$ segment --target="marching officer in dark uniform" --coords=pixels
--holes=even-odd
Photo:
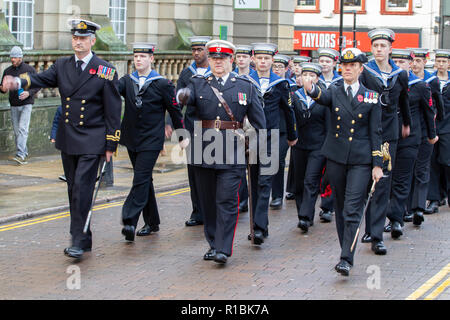
[[[232,250],[236,225],[238,220],[239,188],[245,173],[246,164],[245,159],[245,148],[242,147],[244,135],[242,129],[245,115],[256,130],[264,129],[266,124],[263,110],[254,85],[245,77],[238,76],[232,72],[233,55],[235,51],[234,45],[229,42],[221,40],[212,40],[205,45],[208,52],[212,74],[208,76],[195,75],[186,89],[182,89],[177,93],[178,101],[192,109],[198,119],[192,140],[193,148],[195,152],[193,165],[195,177],[198,181],[196,185],[199,198],[200,209],[205,213],[205,236],[210,248],[204,256],[204,260],[212,260],[223,265],[232,254]],[[226,139],[233,141],[234,153],[226,149]],[[216,137],[212,143],[201,137],[205,135],[210,135]],[[211,148],[215,143],[218,149],[213,152]],[[219,140],[224,144],[219,147]],[[208,149],[212,154],[207,154]]]
[[[382,126],[383,144],[388,141],[389,147],[389,153],[392,158],[391,164],[395,164],[395,157],[400,131],[403,138],[408,137],[410,130],[411,118],[408,100],[408,76],[407,72],[399,68],[389,57],[395,37],[395,33],[389,29],[376,29],[369,32],[368,34],[372,42],[372,52],[375,59],[364,65],[364,69],[360,79],[361,83],[367,88],[377,92],[382,109]],[[391,188],[391,177],[388,162],[384,162],[383,167],[386,177],[378,183],[368,210],[366,212],[366,232],[363,238],[362,242],[372,242],[371,249],[376,254],[384,255],[388,252],[383,241],[383,234]],[[402,117],[402,129],[399,131],[398,112],[400,112]]]
[[[313,224],[315,212],[315,206],[320,187],[320,182],[326,159],[322,153],[322,146],[325,140],[327,132],[329,128],[330,112],[328,108],[317,103],[301,88],[296,91],[294,98],[294,107],[297,123],[297,131],[299,139],[296,145],[291,148],[293,154],[292,158],[294,166],[296,189],[295,193],[297,210],[299,220],[298,227],[306,233]],[[302,78],[311,78],[314,84],[318,83],[322,68],[319,64],[311,63],[302,63]],[[322,90],[326,91],[326,86],[320,84]]]
[[[348,48],[343,51],[341,56],[342,74],[344,78],[344,83],[340,85],[331,85],[326,92],[319,85],[313,85],[311,78],[303,78],[304,88],[312,98],[322,105],[329,107],[331,111],[331,118],[330,125],[322,151],[327,160],[327,169],[330,181],[335,197],[336,223],[341,250],[341,259],[335,268],[338,273],[348,276],[353,263],[355,251],[351,249],[363,213],[363,209],[369,183],[371,178],[378,182],[383,176],[382,166],[383,156],[381,149],[382,136],[381,131],[381,110],[378,94],[366,88],[358,79],[359,75],[363,72],[363,65],[367,60],[366,55],[356,48]]]
[[[426,208],[426,202],[430,178],[431,158],[435,141],[432,143],[427,139],[425,123],[421,117],[422,137],[417,158],[414,169],[414,175],[412,187],[407,205],[408,217],[406,219],[410,221],[411,217],[414,225],[420,225],[424,220],[423,214]],[[439,79],[425,70],[425,65],[427,61],[428,49],[410,49],[414,52],[414,57],[412,65],[412,70],[414,74],[428,84],[431,90],[433,107],[437,115],[437,119],[442,119],[443,115],[443,105],[440,87]]]
[[[188,39],[191,41],[191,48],[194,61],[188,68],[186,68],[180,73],[176,88],[177,92],[181,89],[187,87],[192,77],[197,74],[204,75],[210,74],[210,69],[207,54],[205,47],[206,43],[212,39],[208,36],[195,36]],[[201,211],[198,202],[198,196],[196,192],[197,188],[195,186],[196,182],[192,167],[189,160],[187,166],[192,208],[192,212],[190,218],[184,224],[189,227],[194,226],[203,225],[203,217],[204,215]],[[184,120],[186,130],[193,134],[195,117],[187,112],[193,109],[187,108],[185,113]],[[187,152],[188,156],[189,156],[191,150],[189,145]]]
[[[450,184],[450,74],[449,70],[450,62],[450,50],[446,49],[436,49],[435,64],[437,71],[433,74],[439,78],[440,84],[440,91],[443,99],[444,113],[443,119],[437,119],[437,128],[439,136],[439,140],[434,146],[431,164],[431,172],[427,198],[430,202],[424,213],[430,214],[438,212],[440,205],[445,205],[445,198],[449,196]]]
[[[135,72],[119,79],[119,92],[125,99],[125,110],[121,128],[122,135],[119,143],[126,146],[134,170],[133,185],[122,209],[122,221],[124,226],[122,232],[128,241],[133,241],[135,236],[135,230],[142,210],[145,226],[136,235],[141,236],[146,236],[153,232],[159,231],[160,220],[156,200],[152,174],[154,166],[163,147],[165,137],[164,122],[165,113],[168,112],[176,129],[183,128],[182,113],[175,99],[175,89],[174,85],[151,68],[154,58],[155,45],[150,43],[137,43],[133,45]]]
[[[397,66],[408,72],[409,76],[409,103],[412,120],[410,134],[408,137],[399,140],[397,149],[396,160],[392,174],[392,183],[390,201],[387,214],[390,222],[384,232],[390,232],[393,239],[398,239],[403,233],[403,217],[408,196],[411,190],[411,186],[413,179],[414,166],[419,152],[419,145],[421,144],[423,131],[425,131],[429,141],[436,139],[435,114],[431,101],[431,91],[428,85],[409,70],[413,59],[412,51],[405,49],[393,49],[392,58]],[[399,115],[399,124],[402,123],[401,115]],[[425,124],[426,128],[420,128]]]
[[[72,27],[72,46],[75,53],[72,57],[59,58],[49,69],[36,75],[24,74],[19,78],[4,78],[3,88],[58,88],[61,96],[63,112],[59,122],[56,140],[56,148],[60,149],[65,175],[67,179],[71,221],[70,228],[72,239],[71,247],[65,248],[64,253],[68,256],[74,258],[81,258],[84,252],[92,250],[92,235],[90,229],[84,235],[83,230],[91,206],[100,159],[104,155],[108,163],[116,150],[120,135],[121,99],[118,90],[118,76],[115,68],[110,64],[96,56],[91,50],[96,41],[95,32],[100,29],[100,25],[84,20],[76,19],[71,21]]]
[[[270,204],[270,207],[275,210],[281,209],[283,203],[285,174],[286,160],[286,156],[289,149],[289,146],[287,142],[287,134],[286,121],[284,116],[284,112],[280,110],[280,131],[279,156],[280,154],[279,163],[279,168],[278,173],[274,177],[272,183],[272,200]],[[272,68],[273,72],[281,78],[285,78],[288,68],[290,57],[285,55],[278,54],[274,56],[274,62]],[[289,83],[292,100],[297,89],[296,83],[291,79],[287,78],[286,79]]]
[[[335,84],[344,81],[342,77],[336,70],[337,61],[339,60],[339,52],[333,49],[329,48],[318,48],[318,62],[322,69],[322,73],[319,78],[319,82],[323,84],[328,88],[331,84]],[[334,198],[329,186],[328,181],[325,170],[323,176],[322,174],[321,189],[324,191],[321,195],[321,202],[320,204],[321,212],[319,213],[321,222],[331,222],[334,210],[333,206]]]
[[[269,43],[258,43],[253,44],[254,52],[254,60],[257,73],[252,80],[263,99],[263,105],[266,121],[268,146],[266,155],[270,158],[273,152],[279,153],[279,147],[274,152],[270,143],[272,133],[272,129],[279,130],[281,125],[280,112],[284,112],[287,134],[288,145],[291,146],[297,142],[297,135],[295,127],[295,117],[292,105],[292,100],[289,82],[285,79],[279,77],[272,71],[273,57],[277,51],[277,46]],[[264,242],[264,238],[268,236],[268,219],[269,201],[273,177],[278,171],[270,172],[273,167],[273,163],[266,164],[262,165],[260,161],[256,164],[251,166],[252,198],[254,230],[254,244],[259,245]],[[280,133],[280,139],[284,139]],[[276,160],[279,161],[279,154]]]

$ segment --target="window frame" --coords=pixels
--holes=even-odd
[[[315,8],[314,10],[314,6],[307,6],[304,10],[302,6],[300,6],[296,5],[295,12],[298,13],[319,13],[321,12],[320,7],[320,0],[316,0]]]
[[[34,49],[34,22],[35,4],[35,0],[4,0],[5,8],[5,18],[7,22],[10,31],[17,40],[18,42],[22,43],[24,49]],[[27,4],[31,3],[31,15],[29,16],[22,15],[18,11],[17,15],[13,15],[13,3],[17,3],[20,9],[19,3],[25,3]],[[20,31],[19,27],[21,22],[28,19],[32,20],[31,21],[31,31]],[[17,18],[17,22],[18,30],[14,31],[12,29],[12,22],[14,18]],[[29,46],[26,42],[26,35],[30,35],[30,43]],[[22,41],[22,36],[25,36],[25,41]]]
[[[387,1],[389,0],[380,0],[380,14],[383,15],[412,15],[414,14],[413,9],[413,0],[408,0],[408,7],[407,9],[403,9],[397,10],[388,9],[387,5]]]
[[[129,1],[125,0],[124,7],[120,7],[112,6],[111,4],[112,0],[109,1],[108,18],[109,18],[114,31],[117,37],[125,44],[126,44],[127,32],[127,18],[128,10],[127,8],[128,2]],[[111,15],[111,11],[113,11],[116,10],[116,12],[121,12],[119,11],[124,10],[124,19],[126,20],[113,20]],[[117,24],[123,24],[123,33],[117,33],[116,28]]]
[[[356,11],[357,14],[367,14],[366,7],[366,0],[361,0],[361,9]],[[340,1],[343,1],[341,0],[334,0],[334,8],[333,13],[336,14],[340,14]],[[343,12],[346,14],[353,14],[350,12]],[[344,8],[345,10],[345,5]]]

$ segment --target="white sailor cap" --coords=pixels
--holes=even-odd
[[[371,40],[372,43],[376,40],[382,39],[387,40],[391,42],[394,42],[395,40],[395,33],[393,30],[384,28],[380,28],[378,29],[374,29],[368,32],[368,35]]]
[[[156,46],[156,44],[152,43],[145,43],[141,42],[139,43],[134,43],[133,46],[133,53],[144,53],[153,54],[155,50]]]
[[[342,51],[340,58],[340,62],[343,63],[360,62],[364,64],[364,63],[368,62],[367,56],[360,49],[356,48],[347,48]]]
[[[337,61],[339,58],[339,52],[331,48],[319,48],[318,51],[318,56],[321,57],[327,57],[333,60]]]
[[[393,49],[392,52],[392,58],[395,59],[401,59],[412,60],[413,58],[413,54],[411,50],[409,49]]]
[[[253,52],[253,47],[249,45],[237,45],[236,48],[236,54],[246,54],[252,56]]]
[[[316,63],[309,62],[305,62],[301,64],[302,69],[302,73],[305,72],[312,72],[318,74],[316,75],[320,75],[322,72],[322,66]]]
[[[236,50],[236,47],[230,42],[223,40],[210,40],[206,45],[206,50],[207,50],[210,57],[224,57],[233,56]]]
[[[259,54],[266,54],[274,56],[275,55],[278,53],[278,46],[274,44],[270,43],[254,43],[252,44],[253,48],[253,51],[254,55]]]
[[[407,48],[412,51],[414,55],[414,57],[420,58],[424,58],[426,59],[428,57],[429,51],[428,49],[420,48]]]
[[[435,58],[445,58],[450,59],[450,50],[448,49],[435,49]]]
[[[69,20],[69,24],[71,27],[71,33],[76,36],[89,36],[96,33],[100,28],[101,30],[101,26],[93,22],[83,19],[71,19]]]
[[[212,37],[208,36],[192,36],[194,37],[190,37],[189,40],[191,44],[191,47],[196,46],[205,46],[210,40],[211,42]]]
[[[311,57],[303,56],[294,56],[292,59],[294,63],[298,63],[309,62],[313,59]]]
[[[291,59],[289,56],[288,56],[280,54],[278,54],[274,56],[274,62],[277,63],[283,63],[286,67]]]

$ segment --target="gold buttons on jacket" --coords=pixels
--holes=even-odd
[[[358,115],[359,118],[363,118],[363,115],[361,114]]]
[[[352,124],[355,124],[357,122],[354,120],[352,120]]]
[[[80,126],[83,126],[84,122],[80,122],[80,124],[79,122]]]
[[[67,96],[66,101],[70,101],[70,97],[68,97]]]
[[[220,103],[217,105],[220,107],[222,107],[222,104]]]
[[[65,122],[68,123],[69,123],[69,119],[66,119]]]
[[[81,103],[84,104],[86,103],[86,100],[82,100]]]
[[[340,137],[338,136],[340,135],[336,133],[336,138]]]
[[[337,125],[337,129],[340,129],[340,125]]]
[[[66,109],[69,109],[70,107],[70,105],[66,105]]]
[[[83,107],[82,106],[80,110],[82,111],[85,111],[85,108]]]
[[[335,111],[337,112],[341,109],[338,108],[336,108]]]
[[[340,115],[339,117],[338,115],[337,120],[340,121],[341,119]]]
[[[66,112],[66,116],[69,116],[69,112]]]
[[[80,115],[80,118],[83,119],[84,117],[84,115]]]
[[[349,131],[352,133],[354,133],[354,129],[353,128]]]
[[[352,141],[353,140],[352,137],[349,137],[349,141]]]

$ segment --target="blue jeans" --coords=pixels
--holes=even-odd
[[[17,150],[16,155],[20,157],[24,158],[28,156],[27,142],[30,121],[32,108],[31,104],[21,106],[11,106],[11,116],[12,124],[15,136],[15,141]]]

